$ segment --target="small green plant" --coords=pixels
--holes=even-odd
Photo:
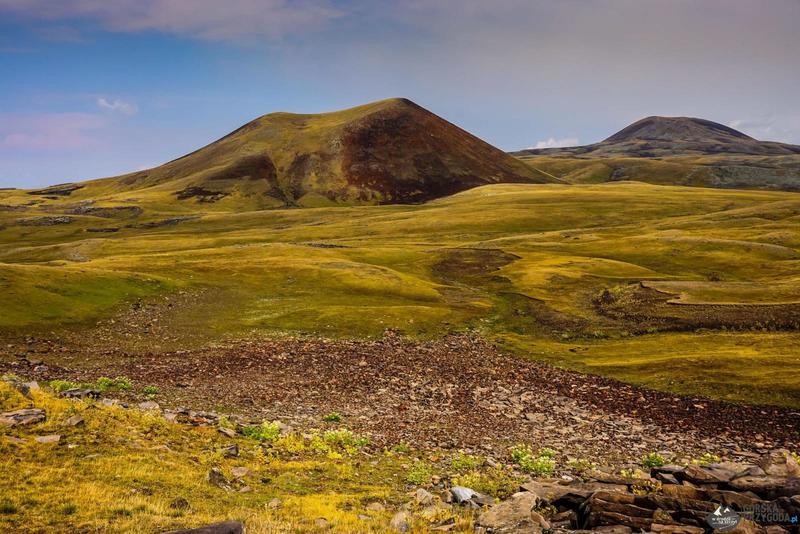
[[[292,433],[278,438],[273,442],[272,447],[273,450],[291,455],[295,455],[306,451],[307,447],[306,443],[302,436]]]
[[[14,503],[8,500],[0,501],[0,514],[8,515],[12,514],[16,514],[18,510]]]
[[[143,389],[143,393],[149,396],[153,396],[158,395],[159,391],[158,387],[154,386],[150,385],[152,386],[145,386]]]
[[[431,468],[426,462],[418,461],[410,468],[405,479],[409,484],[418,485],[425,485],[429,483],[433,474]]]
[[[666,464],[667,460],[662,456],[656,452],[652,452],[647,454],[642,457],[641,462],[642,467],[647,468],[653,468],[660,467]]]
[[[242,431],[243,435],[260,441],[271,442],[275,441],[280,435],[280,428],[278,424],[273,422],[265,422],[260,425],[248,426],[243,428]]]
[[[234,430],[238,429],[236,423],[231,420],[227,415],[221,415],[218,421],[218,424],[220,427]]]
[[[116,390],[125,391],[132,389],[132,384],[131,380],[123,376],[115,378],[101,377],[91,386],[102,391]]]
[[[721,460],[720,456],[710,453],[704,453],[700,458],[691,460],[693,464],[703,466],[707,466],[711,464],[719,463]]]
[[[636,495],[648,495],[661,493],[662,489],[662,483],[658,481],[654,480],[643,480],[643,481],[632,486],[631,491]]]
[[[539,476],[548,476],[553,474],[556,466],[554,459],[546,456],[540,456],[536,457],[529,457],[524,459],[519,464],[520,469],[531,474]]]
[[[63,515],[72,515],[76,513],[78,509],[77,505],[76,505],[72,503],[67,503],[69,504],[64,504],[60,509],[60,513]]]
[[[511,495],[518,491],[520,484],[520,479],[514,475],[511,471],[500,466],[495,466],[482,471],[475,470],[457,476],[452,479],[453,484],[468,487],[480,493],[486,494],[502,500],[507,498]]]
[[[336,430],[330,430],[325,432],[322,437],[323,441],[329,445],[335,447],[340,447],[346,450],[354,448],[358,449],[368,445],[369,441],[367,437],[360,437],[353,434],[350,430],[344,429],[340,429]]]
[[[513,462],[518,464],[523,459],[532,456],[532,450],[529,446],[521,444],[513,446],[510,452],[510,455]]]
[[[480,457],[468,455],[458,451],[451,459],[450,466],[452,470],[458,473],[465,473],[476,470],[484,464],[484,459]]]
[[[72,389],[80,388],[80,384],[71,381],[61,380],[56,379],[49,382],[49,386],[54,392],[59,393]]]
[[[130,390],[133,386],[132,381],[128,378],[123,376],[119,376],[114,379],[114,387],[119,390]]]
[[[558,514],[558,509],[551,504],[546,504],[546,501],[540,501],[534,508],[534,510],[545,518],[549,519]]]
[[[548,476],[553,474],[556,466],[555,458],[556,452],[552,449],[546,448],[540,449],[535,455],[529,446],[525,445],[516,445],[511,450],[511,458],[519,467],[522,471],[540,476]]]
[[[553,458],[557,455],[557,451],[551,448],[543,447],[545,448],[541,448],[538,452],[538,456],[543,457],[549,458]]]
[[[406,454],[411,452],[411,447],[407,443],[401,442],[396,444],[391,447],[390,451],[399,454]]]
[[[638,469],[621,469],[620,474],[621,478],[628,479],[643,479],[648,477],[649,475]]]
[[[578,474],[583,473],[587,471],[592,470],[597,468],[597,464],[587,459],[574,459],[567,462],[568,467]]]
[[[798,463],[800,464],[800,453],[792,451],[791,453],[790,451],[790,456]]]
[[[342,415],[337,412],[333,412],[328,414],[323,417],[323,421],[331,423],[338,423],[342,421]]]

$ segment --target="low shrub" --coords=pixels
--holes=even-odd
[[[260,441],[271,442],[275,441],[280,435],[280,428],[278,424],[273,422],[265,422],[260,425],[248,426],[243,428],[242,431],[243,435]]]
[[[468,487],[480,493],[486,494],[501,500],[505,499],[518,491],[521,481],[510,471],[500,466],[495,466],[482,471],[475,470],[457,476],[452,479],[453,484]]]
[[[465,473],[476,470],[484,464],[484,459],[481,457],[474,456],[458,452],[450,459],[450,468],[457,473]]]
[[[661,455],[655,452],[652,452],[647,454],[642,457],[641,462],[642,467],[647,468],[651,468],[660,467],[666,464],[667,460]]]

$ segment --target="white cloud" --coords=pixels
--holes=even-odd
[[[570,137],[572,138],[562,138],[558,139],[551,137],[549,139],[543,140],[538,141],[532,148],[536,149],[568,147],[577,146],[579,142],[578,138]]]
[[[778,116],[772,115],[753,118],[737,119],[730,121],[727,125],[732,128],[736,129],[756,139],[766,141],[775,141],[789,143],[796,143],[800,142],[800,114],[785,113]]]
[[[96,102],[99,108],[112,112],[117,112],[126,115],[133,115],[137,113],[138,109],[135,105],[118,99],[109,100],[104,97],[99,97]]]
[[[216,41],[235,40],[255,36],[278,38],[292,34],[301,35],[307,31],[320,28],[342,14],[334,6],[331,0],[198,0],[54,0],[0,0],[0,11],[13,11],[33,18],[51,20],[74,19],[89,19],[97,22],[106,31],[130,32],[157,31]]]

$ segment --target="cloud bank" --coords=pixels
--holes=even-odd
[[[577,146],[579,142],[578,138],[573,137],[556,139],[557,138],[550,137],[549,139],[539,141],[531,148],[538,149],[553,148],[557,148]]]
[[[106,31],[121,32],[139,32],[156,31],[209,40],[237,40],[258,36],[274,39],[317,29],[342,14],[329,0],[90,0],[0,0],[0,10],[14,13],[31,18],[49,20],[78,19],[94,21]]]

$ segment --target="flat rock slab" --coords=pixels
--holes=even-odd
[[[11,427],[25,425],[41,423],[46,419],[46,414],[43,409],[33,408],[28,408],[9,412],[1,413],[0,416],[0,426],[7,426]]]
[[[190,529],[183,529],[166,532],[163,534],[244,534],[245,530],[244,526],[241,522],[235,521],[227,521]]]

